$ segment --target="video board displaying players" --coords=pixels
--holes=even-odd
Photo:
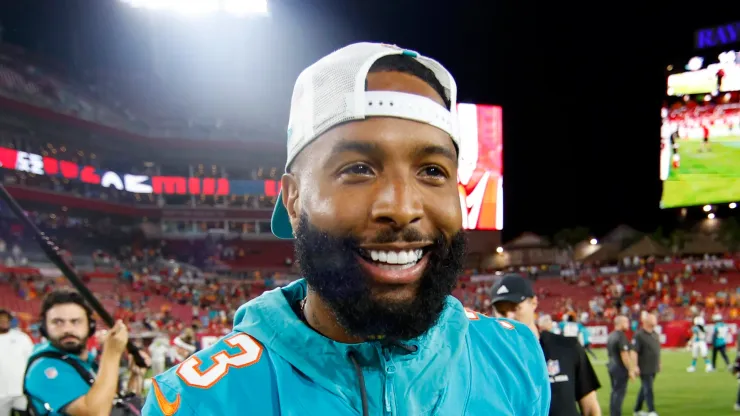
[[[501,230],[503,226],[503,214],[502,129],[502,108],[498,106],[469,104],[460,103],[458,109],[460,134],[461,138],[460,159],[458,174],[458,185],[463,215],[463,228],[473,230]]]
[[[667,79],[667,99],[662,110],[660,178],[663,182],[661,208],[669,208],[739,201],[740,194],[740,52],[728,51],[713,57],[694,57],[685,65],[685,71],[670,74]]]

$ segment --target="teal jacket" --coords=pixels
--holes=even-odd
[[[62,414],[65,407],[89,392],[90,386],[70,364],[58,359],[45,357],[36,359],[26,373],[24,383],[27,391],[31,398],[30,405],[34,407],[36,414],[53,416]],[[97,366],[94,362],[94,355],[88,354],[87,360],[82,360],[76,355],[70,354],[69,357],[79,362],[85,368],[92,373],[97,372]],[[64,352],[54,347],[48,341],[36,346],[29,360],[43,352],[52,351],[64,354]]]
[[[363,395],[370,415],[419,416],[423,415],[510,416],[546,416],[550,403],[550,387],[544,355],[535,336],[528,327],[515,322],[490,318],[464,309],[458,300],[449,297],[438,323],[422,336],[409,342],[390,344],[375,341],[358,344],[343,344],[327,339],[304,324],[289,306],[306,296],[306,282],[301,280],[281,289],[272,290],[242,306],[236,314],[234,330],[218,342],[154,379],[142,414],[151,416],[228,415],[290,416],[319,415],[363,415]]]

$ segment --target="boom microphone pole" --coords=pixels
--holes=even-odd
[[[85,285],[80,277],[67,263],[59,253],[60,249],[41,231],[36,226],[25,214],[23,210],[17,202],[10,194],[4,186],[0,183],[0,197],[20,221],[33,232],[35,238],[46,255],[59,269],[62,273],[77,290],[86,300],[91,307],[105,323],[111,328],[115,323],[112,317],[89,289]],[[131,353],[135,362],[138,367],[149,368],[139,349],[129,338],[127,345],[128,352]]]

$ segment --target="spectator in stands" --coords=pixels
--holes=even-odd
[[[50,293],[43,301],[41,313],[42,333],[48,341],[37,348],[29,361],[25,379],[25,386],[30,400],[29,405],[38,414],[47,414],[88,415],[105,411],[110,412],[117,393],[120,362],[128,340],[128,330],[119,320],[110,331],[104,344],[99,367],[94,363],[94,357],[88,353],[86,346],[88,338],[94,334],[95,326],[91,311],[80,294],[72,291],[61,290]],[[93,383],[83,377],[82,371],[86,371],[88,375],[95,374]]]
[[[202,414],[237,414],[248,408],[253,414],[270,415],[307,412],[337,415],[390,413],[404,415],[458,413],[464,406],[469,414],[504,413],[544,416],[549,408],[550,395],[544,360],[540,354],[519,354],[520,348],[537,349],[536,337],[526,327],[472,313],[451,297],[465,255],[460,202],[456,180],[458,137],[452,127],[455,89],[451,76],[443,67],[412,52],[388,45],[361,43],[336,51],[303,72],[296,83],[290,118],[287,171],[282,180],[282,197],[273,213],[272,230],[279,238],[296,237],[296,256],[305,278],[279,290],[272,290],[243,306],[235,318],[235,332],[177,367],[156,378],[143,413],[150,415],[174,414],[178,407],[199,409]],[[214,356],[227,361],[204,372],[200,363]],[[489,376],[495,371],[498,383],[474,383]],[[393,377],[393,390],[382,384]]]
[[[7,416],[14,410],[22,411],[26,409],[26,399],[23,393],[23,378],[25,371],[26,363],[31,355],[33,348],[33,343],[29,336],[17,329],[11,329],[11,324],[13,317],[10,312],[4,309],[0,309],[0,352],[3,356],[0,360],[0,416]]]

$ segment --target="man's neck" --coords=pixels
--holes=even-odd
[[[328,338],[338,342],[350,344],[363,342],[363,339],[349,335],[345,329],[339,325],[331,308],[319,297],[317,293],[309,289],[303,308],[303,314],[308,325],[321,334]]]

